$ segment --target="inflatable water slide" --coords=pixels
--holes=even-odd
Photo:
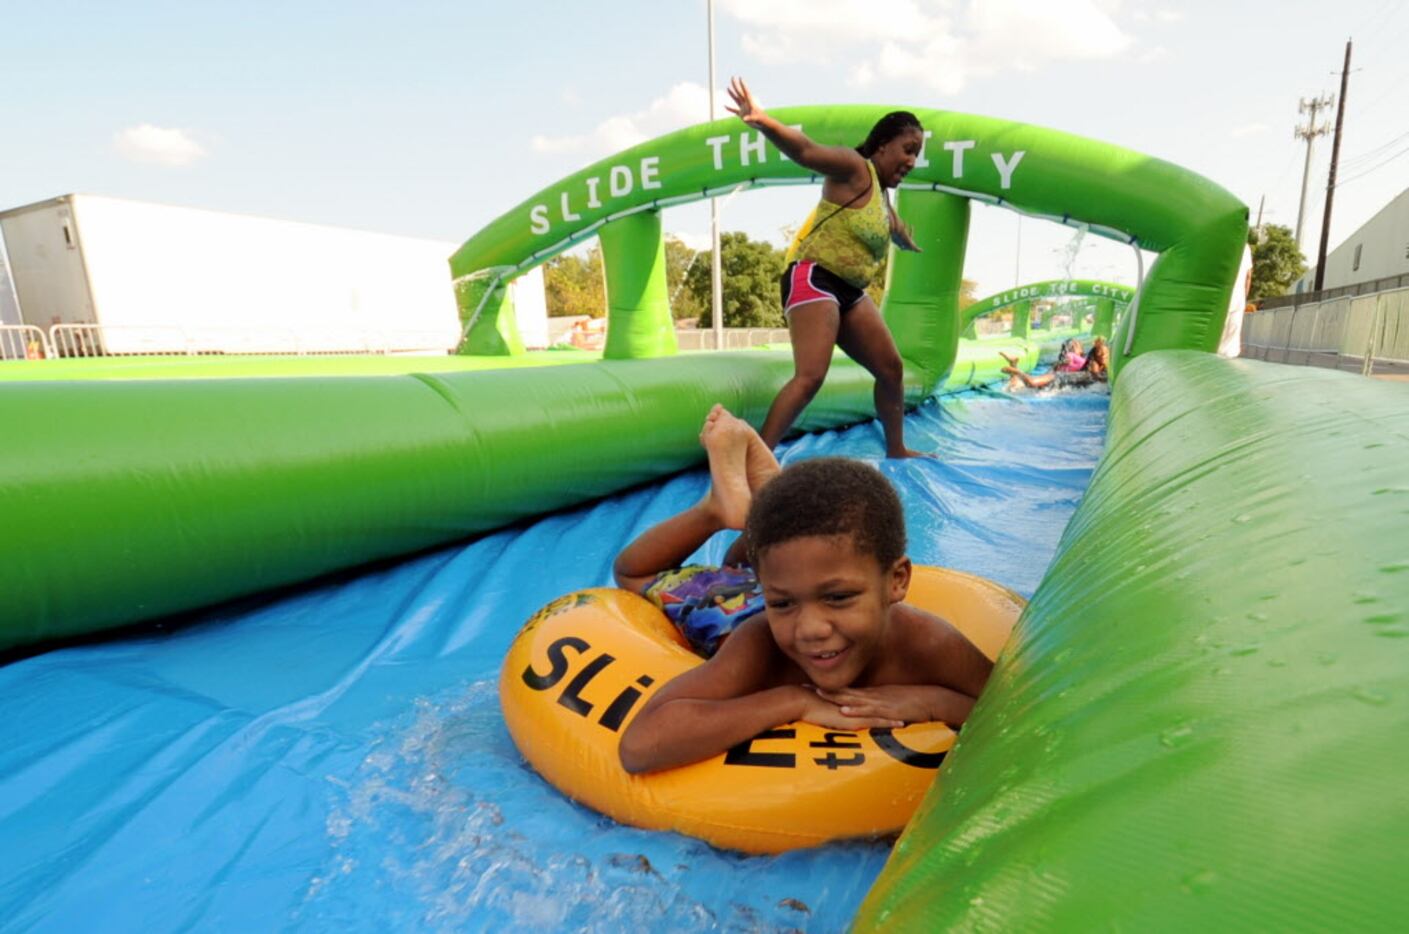
[[[675,353],[665,284],[661,211],[744,188],[819,181],[734,120],[702,124],[627,149],[533,195],[472,236],[450,260],[473,365],[419,358],[375,373],[317,363],[243,375],[213,362],[159,378],[79,378],[41,362],[0,373],[0,413],[9,429],[0,471],[0,707],[10,727],[0,766],[0,915],[27,929],[66,928],[101,914],[112,929],[275,926],[577,928],[611,925],[881,930],[1134,928],[1391,929],[1409,915],[1402,840],[1409,836],[1405,733],[1409,675],[1409,398],[1404,387],[1343,374],[1214,357],[1247,232],[1247,208],[1216,184],[1160,159],[1054,130],[948,111],[917,109],[927,143],[897,202],[924,252],[892,255],[883,312],[904,358],[913,429],[942,455],[932,466],[881,464],[902,493],[917,559],[979,573],[1029,597],[979,704],[897,845],[845,843],[773,857],[743,857],[669,834],[622,828],[565,800],[526,768],[508,741],[492,685],[514,631],[553,596],[605,581],[612,553],[636,531],[700,494],[698,423],[716,401],[757,425],[792,366],[787,352]],[[959,312],[957,299],[973,200],[1088,230],[1158,255],[1133,289],[1083,283],[1113,347],[1113,395],[1024,401],[935,394],[997,372],[996,352],[960,338],[978,316],[1045,296],[1042,288]],[[505,287],[513,277],[593,235],[603,247],[610,325],[602,360],[541,367],[521,352]],[[875,458],[870,377],[839,358],[783,460],[833,451]],[[826,143],[855,144],[887,107],[779,108],[774,115]]]

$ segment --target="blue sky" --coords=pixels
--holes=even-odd
[[[623,146],[706,118],[705,0],[489,3],[172,2],[36,3],[0,0],[0,63],[8,93],[0,98],[0,209],[78,191],[462,242],[484,224],[546,185]],[[1264,193],[1268,222],[1295,224],[1304,146],[1291,138],[1300,97],[1335,91],[1346,37],[1356,41],[1342,153],[1344,186],[1337,191],[1332,247],[1409,184],[1409,134],[1409,5],[1395,0],[1205,2],[1198,0],[715,0],[718,77],[744,74],[766,105],[854,102],[941,107],[1031,122],[1110,141],[1187,166],[1219,182],[1256,209]],[[1071,231],[1028,220],[1018,250],[1015,214],[986,207],[975,211],[967,271],[985,293],[1062,273]],[[799,221],[817,195],[812,188],[739,194],[723,208],[723,226],[778,241],[781,228]],[[1086,238],[1072,264],[1073,275],[1133,281],[1136,267],[1130,249]],[[1319,231],[1330,140],[1318,139],[1304,248],[1313,254]],[[667,211],[666,227],[697,243],[708,233],[707,209],[697,205]]]

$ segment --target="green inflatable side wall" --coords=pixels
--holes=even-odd
[[[0,502],[6,504],[0,554],[0,648],[121,625],[264,590],[356,564],[408,553],[598,497],[687,467],[699,461],[698,426],[709,406],[718,401],[758,424],[793,366],[787,353],[740,352],[475,372],[374,377],[16,382],[0,391],[0,423],[24,427],[24,444],[12,447],[0,464]],[[815,430],[874,417],[870,375],[848,360],[837,359],[822,391],[804,414],[800,427]],[[908,376],[907,399],[914,405],[930,391]]]
[[[53,361],[67,381],[15,381],[0,391],[0,422],[21,427],[25,439],[0,462],[0,500],[6,508],[0,555],[0,648],[109,628],[193,608],[450,541],[591,499],[686,468],[700,460],[697,434],[701,415],[717,400],[758,424],[793,366],[788,352],[750,351],[532,368],[521,362],[558,356],[488,358],[507,368],[484,371],[475,358],[166,359],[140,362],[133,380],[124,361]],[[801,427],[815,431],[874,417],[870,376],[839,353],[823,390],[802,416]],[[1009,341],[966,342],[945,388],[955,390],[999,376],[999,348],[1023,357],[1026,367],[1054,351],[1060,335],[1046,335],[1046,344]],[[908,371],[907,400],[914,405],[934,391],[918,371]],[[338,362],[356,375],[374,364],[400,376],[335,375]],[[259,379],[158,379],[167,369],[183,377],[261,375]],[[289,376],[303,368],[328,375]]]
[[[1402,930],[1409,911],[1405,848],[1409,832],[1409,498],[1409,388],[1331,371],[1222,359],[1202,353],[1165,352],[1135,360],[1114,391],[1105,456],[962,738],[859,914],[857,931],[1024,930]]]

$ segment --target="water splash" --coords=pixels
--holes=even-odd
[[[295,921],[300,925],[360,928],[372,917],[385,927],[438,931],[589,931],[829,930],[844,927],[889,850],[882,844],[847,844],[772,858],[723,853],[674,835],[629,831],[578,807],[536,781],[549,803],[517,800],[509,787],[532,780],[510,744],[486,744],[485,737],[503,732],[495,684],[484,680],[446,698],[420,699],[408,719],[384,728],[351,781],[330,778],[339,799],[325,823],[330,856],[308,884]],[[745,862],[761,869],[791,864],[790,876],[810,860],[846,866],[854,885],[786,890],[767,884],[743,894],[727,884]],[[542,828],[568,812],[605,832],[574,835],[574,846],[549,838]]]
[[[1062,248],[1061,262],[1064,274],[1063,279],[1068,282],[1074,279],[1073,269],[1082,247],[1085,238],[1090,229],[1086,224],[1076,225],[1074,235]]]

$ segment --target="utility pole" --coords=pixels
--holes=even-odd
[[[1299,100],[1298,112],[1310,115],[1306,127],[1296,126],[1293,137],[1306,140],[1306,151],[1300,200],[1295,231],[1295,240],[1297,247],[1301,249],[1303,226],[1308,190],[1309,173],[1312,162],[1313,141],[1318,136],[1326,135],[1330,130],[1329,124],[1323,121],[1321,125],[1317,126],[1317,116],[1320,111],[1330,107],[1334,102],[1334,96]]]
[[[1346,44],[1339,99],[1337,103],[1337,115],[1333,140],[1333,146],[1329,170],[1323,223],[1321,232],[1313,291],[1321,291],[1325,276],[1325,268],[1339,153],[1343,130],[1343,124],[1352,50],[1352,42],[1348,39]]]
[[[722,275],[721,242],[719,226],[719,205],[717,197],[712,197],[710,201],[712,257],[711,263],[712,299],[712,328],[716,350],[723,350],[725,345],[722,302]],[[707,0],[709,65],[708,71],[710,120],[716,119],[715,98],[716,92],[713,0]]]
[[[1265,193],[1260,197],[1256,223],[1254,227],[1259,243],[1262,241],[1262,221],[1265,203]]]

